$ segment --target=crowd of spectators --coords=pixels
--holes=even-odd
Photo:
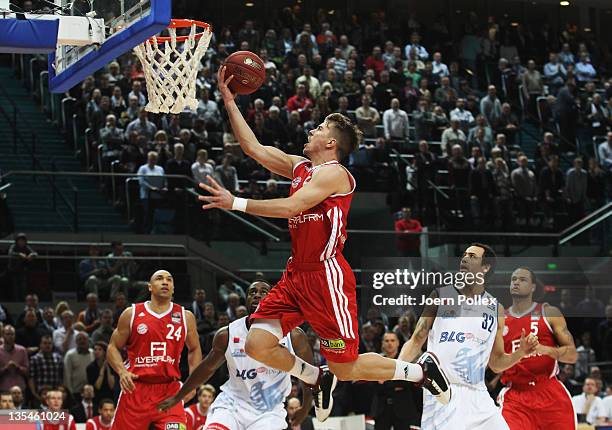
[[[307,133],[331,112],[343,112],[359,125],[367,138],[345,162],[356,177],[360,189],[400,194],[399,205],[409,205],[421,219],[433,222],[434,183],[449,193],[448,215],[485,228],[559,227],[580,217],[609,198],[612,137],[606,136],[612,121],[612,84],[606,57],[593,35],[568,28],[556,35],[549,29],[544,33],[490,17],[486,23],[473,13],[468,17],[462,37],[450,42],[446,20],[442,15],[431,29],[412,15],[410,33],[403,36],[373,25],[382,17],[374,12],[366,23],[369,36],[364,39],[354,30],[362,25],[355,15],[352,27],[335,21],[329,16],[310,24],[299,15],[299,9],[291,15],[292,26],[262,29],[251,19],[236,27],[224,27],[217,31],[201,64],[197,80],[198,108],[175,115],[150,115],[143,108],[148,101],[142,68],[132,54],[125,54],[72,91],[89,129],[100,158],[89,160],[102,170],[140,174],[139,200],[144,208],[141,231],[154,231],[155,218],[164,216],[160,208],[173,208],[187,182],[162,175],[184,175],[205,183],[211,176],[233,192],[253,198],[266,198],[284,195],[283,179],[271,174],[242,153],[227,123],[217,89],[216,72],[227,56],[238,49],[259,53],[267,69],[264,85],[251,96],[238,96],[238,105],[260,142],[299,155]],[[527,147],[522,131],[525,123],[531,123],[531,139],[542,139],[537,148]],[[603,142],[594,150],[591,138]]]

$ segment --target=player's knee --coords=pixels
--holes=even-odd
[[[352,363],[342,363],[328,362],[329,369],[336,377],[340,381],[350,381],[354,380],[353,376],[353,372]]]

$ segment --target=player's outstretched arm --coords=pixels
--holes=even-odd
[[[495,338],[488,365],[494,373],[500,373],[508,369],[516,364],[524,357],[535,352],[539,343],[537,337],[532,334],[526,335],[524,328],[521,335],[519,348],[511,354],[505,353],[504,347],[503,332],[505,321],[503,306],[499,303],[498,310],[498,324]]]
[[[296,355],[309,364],[313,364],[313,351],[306,335],[302,329],[298,327],[292,330],[291,335],[291,341]],[[297,426],[302,423],[302,422],[308,414],[312,406],[313,395],[310,387],[305,386],[303,382],[300,380],[303,396],[301,408],[295,413],[290,423],[291,426]]]
[[[226,79],[225,74],[226,67],[224,66],[219,69],[218,76],[218,84],[231,125],[235,136],[245,154],[254,159],[269,170],[284,177],[291,179],[292,177],[293,166],[305,158],[287,154],[277,148],[270,146],[265,146],[260,143],[245,120],[234,100],[235,96],[228,87],[228,83],[233,79],[233,75]]]
[[[246,208],[240,208],[250,214],[261,216],[277,218],[290,218],[317,205],[328,197],[334,194],[346,192],[346,186],[348,182],[348,177],[344,169],[329,167],[318,170],[309,183],[287,198],[260,200],[246,199]],[[201,188],[207,191],[211,194],[198,197],[200,201],[208,202],[202,209],[220,208],[227,209],[234,209],[235,197],[228,191],[211,178],[210,185],[200,184]]]
[[[223,327],[217,331],[213,339],[212,349],[189,376],[177,394],[168,398],[157,405],[159,411],[166,411],[181,401],[185,396],[210,379],[215,372],[225,361],[225,353],[227,348],[229,336],[228,327]]]
[[[555,347],[540,345],[536,348],[536,353],[547,355],[561,362],[571,364],[575,363],[577,359],[577,353],[573,337],[569,330],[565,319],[562,313],[557,307],[546,305],[545,310],[545,316],[546,320],[552,328],[553,334],[559,346]]]
[[[118,321],[117,328],[113,331],[107,351],[107,359],[111,366],[119,376],[119,380],[122,390],[129,392],[133,391],[135,387],[133,381],[139,377],[131,373],[124,366],[120,351],[125,347],[130,335],[130,323],[132,316],[132,308],[129,307],[123,311]]]
[[[398,359],[409,362],[412,362],[418,358],[422,353],[423,346],[427,340],[430,331],[433,325],[437,312],[437,306],[433,305],[427,305],[424,309],[422,314],[416,324],[415,329],[411,337],[402,347]],[[429,298],[437,298],[439,293],[435,290],[429,294]]]

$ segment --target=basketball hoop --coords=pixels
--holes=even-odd
[[[179,114],[186,106],[195,111],[198,104],[196,96],[196,80],[200,61],[206,52],[212,37],[212,29],[209,24],[199,21],[184,19],[172,19],[168,27],[168,36],[154,36],[134,48],[135,53],[142,65],[145,78],[149,101],[145,109],[150,112],[157,113],[169,113]],[[176,35],[177,28],[190,28],[190,33],[186,35]]]

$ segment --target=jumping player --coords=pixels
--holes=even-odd
[[[59,421],[45,420],[42,426],[43,430],[77,430],[76,422],[73,416],[66,411],[62,411],[63,399],[63,395],[62,391],[55,389],[51,389],[46,394],[47,411],[65,414]]]
[[[202,359],[194,314],[171,301],[174,291],[174,281],[172,275],[164,270],[158,270],[151,277],[148,286],[152,299],[144,303],[137,303],[124,310],[112,335],[107,353],[109,362],[119,377],[121,390],[112,427],[113,430],[147,430],[151,428],[156,430],[179,429],[181,424],[186,427],[186,415],[181,403],[163,413],[154,406],[170,393],[176,393],[181,387],[179,365],[181,353],[185,344],[188,349],[188,360],[190,373]],[[120,352],[127,344],[127,360],[124,366]]]
[[[564,317],[558,308],[547,304],[534,302],[533,295],[536,290],[536,277],[533,271],[522,266],[514,271],[511,278],[510,291],[512,298],[512,306],[506,310],[505,320],[506,326],[503,335],[506,352],[511,353],[519,346],[519,341],[522,332],[529,332],[538,337],[539,344],[534,353],[527,356],[502,374],[502,383],[507,386],[499,393],[498,402],[502,407],[502,413],[511,430],[542,430],[554,428],[560,430],[574,430],[577,424],[570,394],[556,376],[559,369],[558,362],[576,363],[577,355],[573,337],[569,331]]]
[[[442,401],[447,403],[449,393],[445,389],[445,378],[429,355],[424,356],[421,365],[383,357],[374,353],[358,355],[358,328],[355,278],[350,267],[341,252],[347,238],[346,227],[349,209],[356,183],[353,177],[339,162],[357,147],[362,133],[342,114],[331,114],[316,128],[308,133],[308,140],[303,149],[304,157],[289,155],[274,147],[261,145],[241,114],[227,85],[234,76],[225,79],[225,66],[218,73],[218,83],[233,131],[244,152],[272,172],[291,179],[290,196],[286,198],[259,200],[237,198],[213,180],[199,186],[211,194],[199,198],[208,202],[203,209],[218,208],[231,209],[266,217],[287,218],[292,241],[292,251],[282,278],[261,303],[257,311],[250,317],[252,321],[245,348],[247,354],[261,363],[288,373],[315,387],[315,402],[317,418],[324,421],[330,414],[333,401],[332,393],[337,379],[378,381],[394,379],[420,382]],[[321,352],[327,360],[330,370],[315,367],[297,357],[279,344],[279,340],[304,321],[308,321],[320,338]],[[424,376],[423,367],[429,367]]]
[[[187,415],[187,430],[204,430],[210,406],[215,399],[216,391],[212,385],[207,384],[199,386],[197,393],[197,398],[198,402],[184,409]]]
[[[99,403],[99,407],[98,409],[99,415],[87,420],[85,430],[110,430],[115,412],[115,406],[113,401],[109,399],[102,399]]]
[[[286,413],[283,403],[291,390],[291,380],[289,374],[270,368],[251,358],[245,352],[245,345],[249,330],[249,318],[248,316],[232,321],[229,326],[221,328],[214,336],[212,350],[194,371],[177,394],[160,403],[159,408],[164,411],[178,403],[184,395],[200,384],[208,380],[223,363],[227,363],[230,378],[221,388],[221,392],[210,408],[211,411],[207,420],[207,430],[283,430],[287,428]],[[293,351],[306,362],[312,362],[312,350],[305,334],[300,328],[294,328],[289,335],[281,339],[280,343],[289,351]],[[262,281],[256,281],[250,285],[247,291],[247,306],[249,314],[255,312],[261,301],[270,291],[270,285]],[[304,403],[306,407],[300,409],[293,418],[292,425],[299,425],[308,413],[312,400],[311,389],[304,389]]]
[[[428,392],[424,393],[421,429],[426,430],[507,430],[508,426],[487,390],[484,379],[487,365],[495,372],[500,372],[513,366],[523,357],[534,352],[537,345],[537,338],[532,335],[527,337],[523,331],[517,341],[517,349],[511,354],[505,354],[503,337],[504,321],[503,307],[485,288],[486,279],[493,274],[496,263],[495,253],[488,245],[472,244],[465,251],[461,259],[459,271],[466,282],[462,289],[449,285],[433,291],[430,297],[440,299],[440,306],[426,306],[411,338],[403,347],[400,356],[403,360],[412,360],[418,356],[425,341],[430,352],[439,359],[450,381],[452,392],[451,401],[446,405],[440,405]],[[469,298],[475,303],[466,303],[464,298]]]

